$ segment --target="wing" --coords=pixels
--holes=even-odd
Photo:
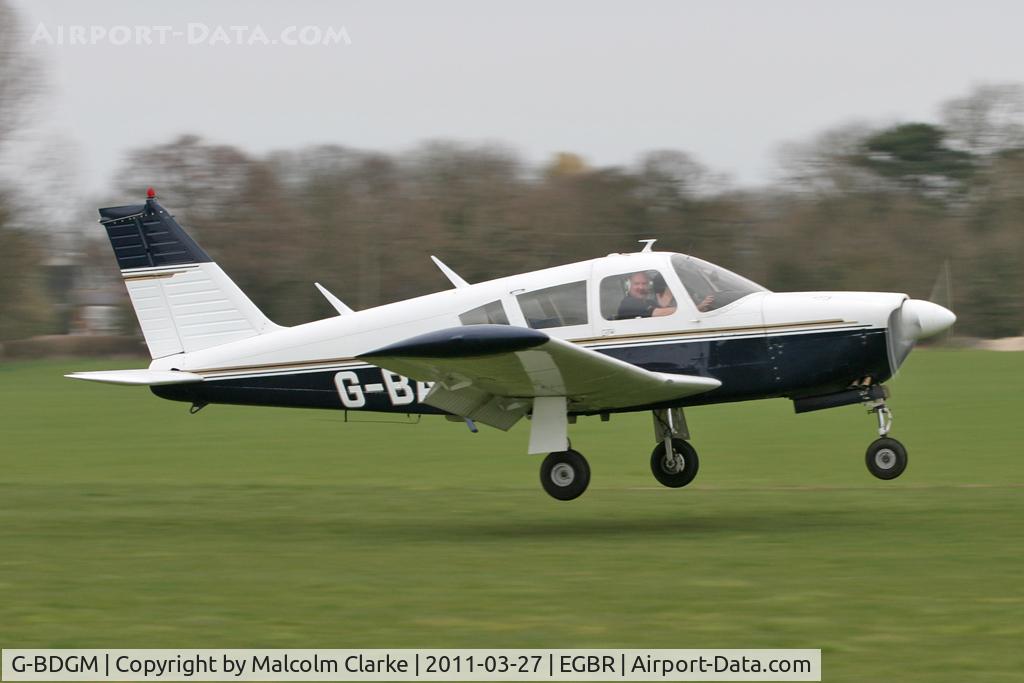
[[[532,329],[500,325],[472,325],[428,333],[364,354],[360,358],[418,380],[436,382],[424,401],[429,405],[507,430],[530,409],[535,398],[564,397],[568,412],[597,412],[670,401],[714,389],[722,385],[718,379],[653,372]]]

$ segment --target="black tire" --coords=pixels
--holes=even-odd
[[[571,449],[566,451],[550,453],[543,462],[540,471],[540,477],[543,488],[549,495],[559,500],[572,500],[582,495],[589,485],[590,477],[590,470],[589,465],[585,458],[577,451]]]
[[[667,462],[665,456],[666,451],[664,442],[659,443],[654,449],[651,455],[651,470],[657,481],[667,487],[678,488],[688,485],[697,475],[699,468],[699,459],[696,451],[691,444],[682,439],[672,438],[673,453],[676,457],[675,464]]]
[[[906,468],[908,461],[907,452],[904,446],[897,440],[883,437],[876,440],[868,447],[865,458],[866,466],[872,475],[883,480],[891,480],[900,476]]]

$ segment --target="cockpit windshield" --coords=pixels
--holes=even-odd
[[[716,310],[752,293],[769,291],[759,285],[728,270],[694,257],[675,254],[671,257],[672,266],[699,310],[703,312]]]

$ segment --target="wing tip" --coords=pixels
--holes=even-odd
[[[709,390],[717,388],[721,386],[722,382],[716,378],[699,376],[687,376],[683,376],[673,377],[666,380],[668,383],[679,384],[686,384],[691,386],[695,385],[705,385]],[[685,377],[685,382],[680,378]]]
[[[701,376],[664,373],[656,373],[660,375],[665,385],[670,386],[678,385],[687,387],[696,390],[691,393],[702,393],[716,389],[722,386],[722,382],[716,378]]]

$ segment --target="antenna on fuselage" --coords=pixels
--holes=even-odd
[[[646,245],[642,248],[641,253],[651,252],[654,244],[657,240],[657,237],[652,239],[643,239],[637,241],[642,244]]]
[[[319,283],[315,282],[314,284],[336,311],[341,315],[345,315],[353,313],[354,311],[335,296]]]
[[[456,288],[461,288],[470,286],[470,284],[442,262],[442,261],[435,256],[431,255],[430,257],[435,264]]]

